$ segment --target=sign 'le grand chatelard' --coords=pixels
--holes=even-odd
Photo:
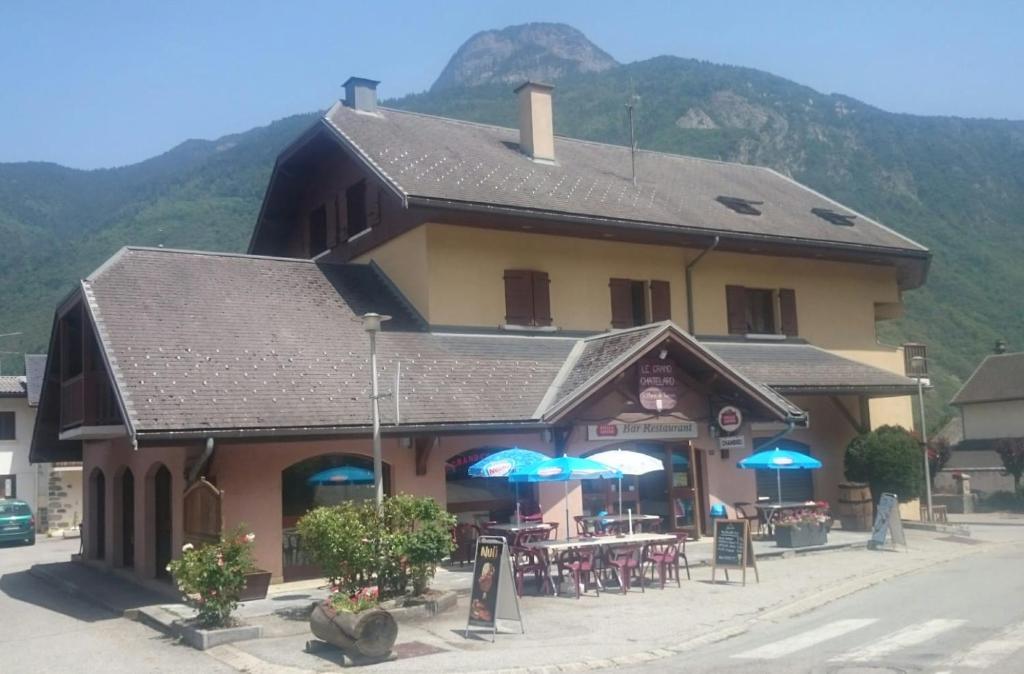
[[[678,367],[671,359],[662,359],[655,356],[643,359],[637,365],[639,400],[643,409],[661,412],[672,410],[677,406],[681,391],[681,379]]]

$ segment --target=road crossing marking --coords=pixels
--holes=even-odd
[[[967,620],[951,619],[935,619],[907,627],[879,641],[863,647],[849,651],[829,661],[863,662],[881,659],[899,650],[917,645],[932,639],[940,634],[964,624]]]
[[[986,669],[993,666],[1003,659],[1024,647],[1024,622],[998,633],[992,638],[976,644],[967,651],[955,657],[948,663],[951,668],[965,668]]]
[[[849,619],[836,621],[806,632],[732,656],[733,658],[754,659],[776,659],[792,653],[867,626],[877,621],[877,619]]]

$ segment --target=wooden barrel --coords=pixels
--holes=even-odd
[[[852,531],[871,531],[873,523],[873,504],[869,485],[862,483],[840,483],[839,488],[839,494],[836,512],[840,521],[843,530]]]
[[[368,659],[386,659],[390,654],[398,634],[398,628],[393,616],[387,611],[379,609],[372,609],[356,613],[337,611],[318,603],[310,616],[310,627],[315,636],[353,655]]]

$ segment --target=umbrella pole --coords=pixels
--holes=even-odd
[[[571,536],[570,528],[569,524],[570,520],[569,514],[568,499],[568,491],[567,480],[563,480],[564,490],[565,517],[566,519],[566,539],[568,540]]]
[[[622,504],[623,500],[622,495],[622,480],[621,476],[618,480],[618,515],[622,515]]]
[[[782,502],[781,481],[781,469],[777,469],[777,481],[778,499],[778,503],[781,507]]]
[[[521,518],[520,503],[518,489],[518,482],[515,482],[514,484],[516,507],[516,524],[521,524]]]

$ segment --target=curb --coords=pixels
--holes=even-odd
[[[972,536],[970,530],[967,526],[959,524],[955,525],[914,521],[903,520],[901,525],[907,529],[933,532],[956,536],[968,537]]]
[[[48,584],[55,586],[63,592],[69,595],[82,599],[118,616],[125,616],[127,612],[120,609],[107,602],[103,596],[86,591],[77,585],[52,574],[36,565],[32,565],[28,570],[29,575]]]

